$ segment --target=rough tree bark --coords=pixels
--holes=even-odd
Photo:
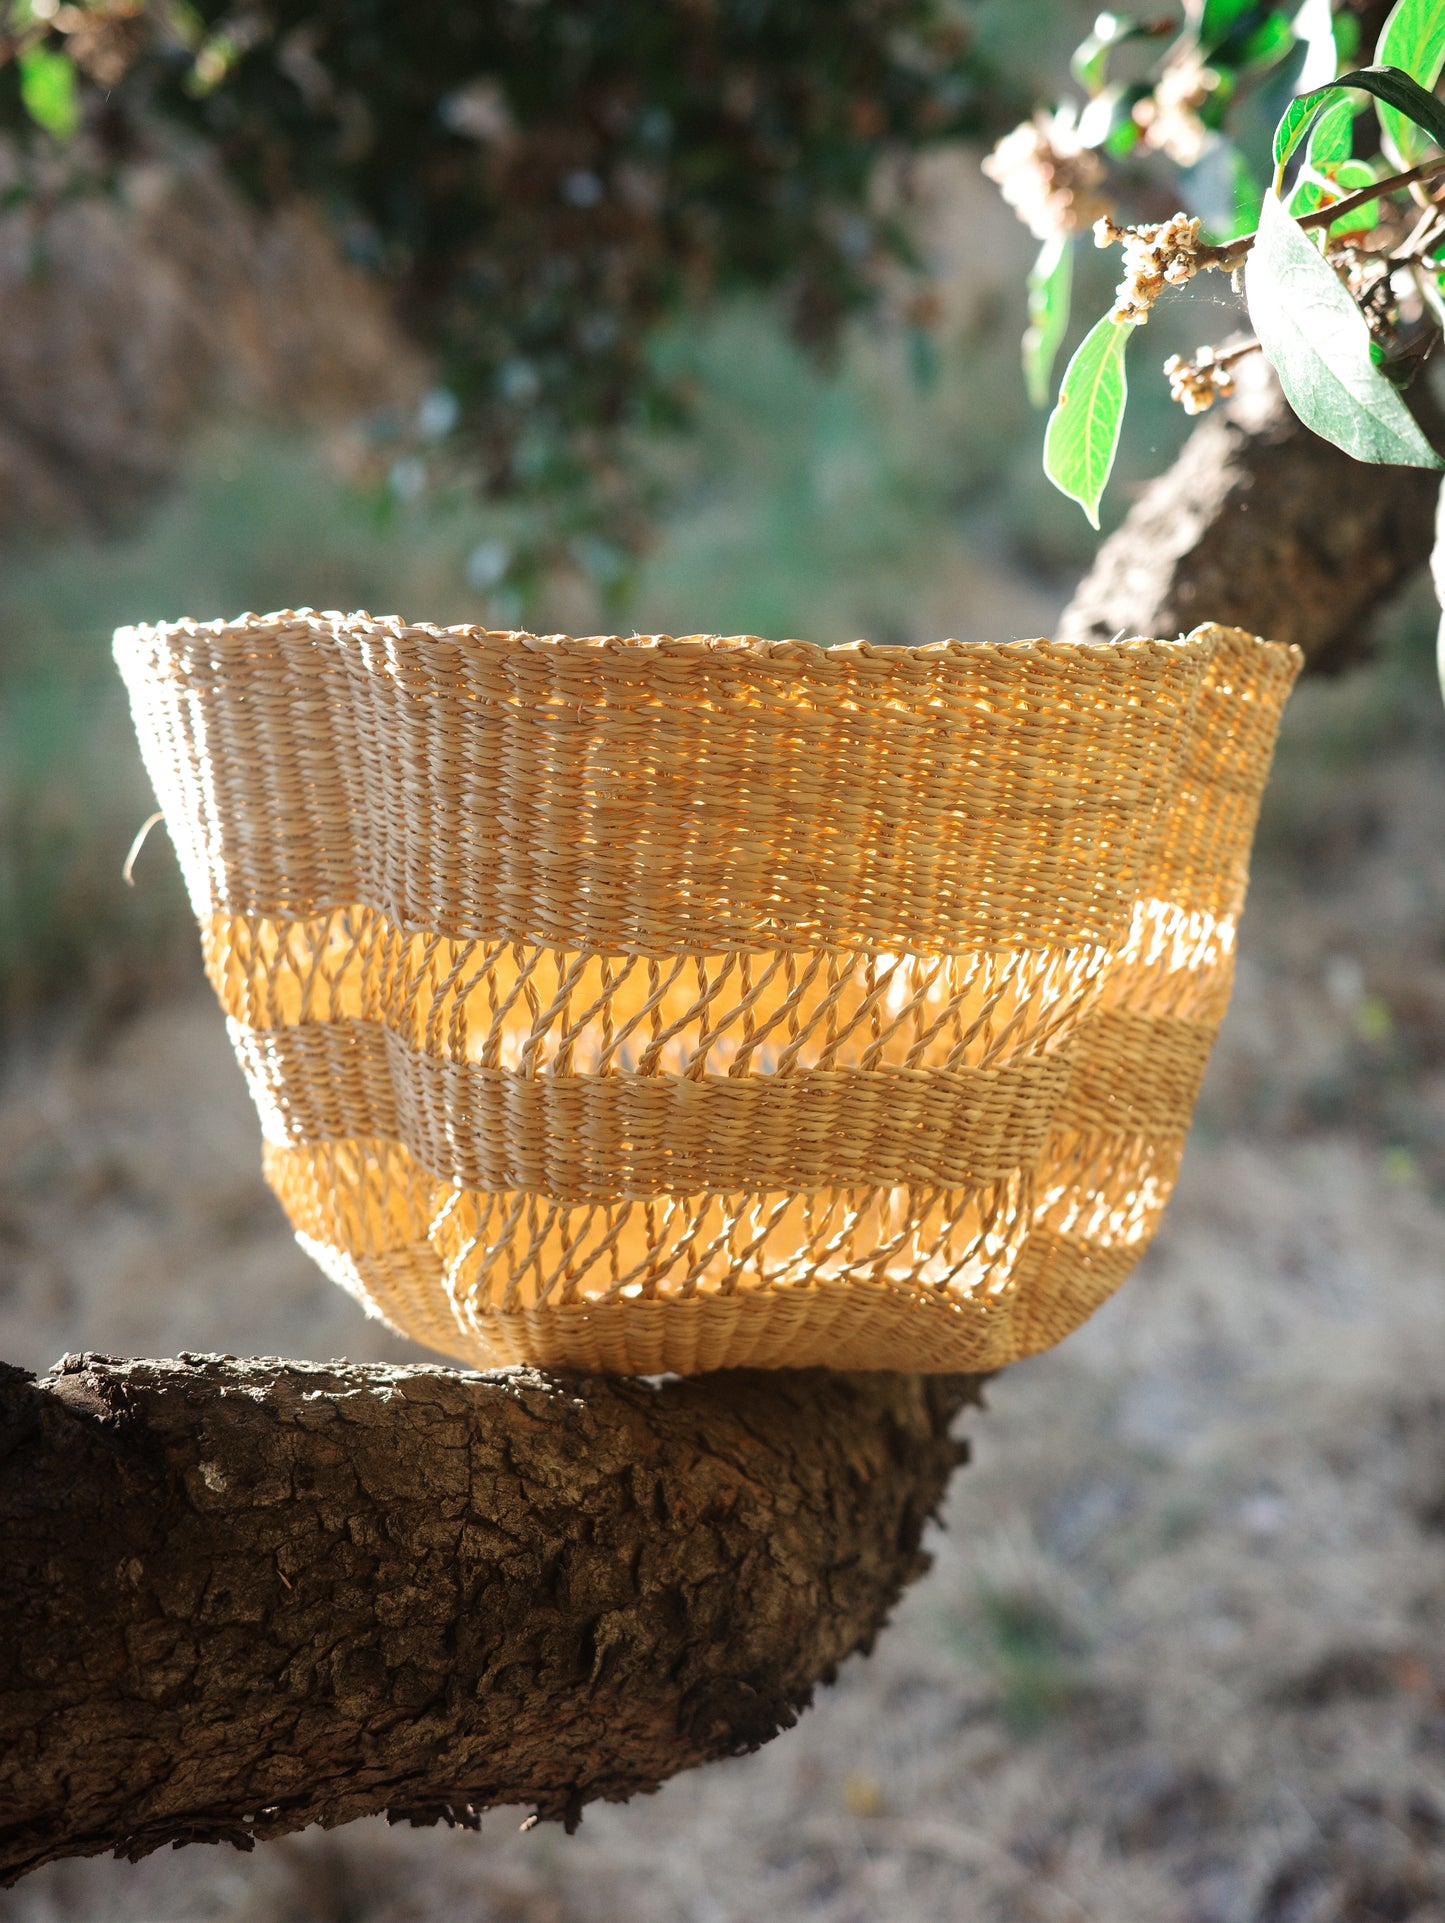
[[[113,1850],[133,1858],[167,1842],[251,1840],[370,1814],[475,1825],[485,1807],[518,1802],[574,1825],[584,1802],[648,1791],[681,1767],[754,1748],[787,1725],[849,1652],[867,1648],[901,1590],[926,1564],[919,1538],[965,1448],[949,1436],[951,1419],[980,1389],[974,1378],[743,1372],[661,1383],[189,1357],[149,1363],[80,1355],[40,1377],[0,1367],[0,1881],[62,1856]]]
[[[1104,641],[1119,632],[1163,636],[1186,632],[1204,620],[1235,626],[1301,647],[1311,667],[1340,667],[1360,654],[1374,613],[1429,557],[1439,476],[1426,470],[1363,465],[1301,427],[1261,362],[1256,361],[1236,400],[1205,417],[1169,470],[1146,488],[1117,531],[1105,541],[1060,622],[1059,638]],[[1412,397],[1432,439],[1438,419],[1422,380]]]

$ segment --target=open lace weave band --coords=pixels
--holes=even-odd
[[[987,1370],[1058,1341],[1114,1289],[1147,1243],[1170,1191],[1206,1057],[1225,1006],[1257,806],[1298,655],[1232,630],[1206,627],[1179,641],[832,648],[751,638],[542,638],[307,612],[122,630],[115,640],[144,752],[201,926],[206,965],[261,1115],[266,1172],[304,1244],[332,1276],[398,1329],[460,1358],[628,1373],[744,1365]]]

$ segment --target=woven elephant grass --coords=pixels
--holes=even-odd
[[[1217,626],[1174,641],[840,648],[712,636],[568,639],[306,612],[121,630],[115,642],[143,748],[201,926],[205,963],[261,1116],[266,1173],[304,1245],[330,1275],[397,1330],[466,1361],[646,1373],[751,1366],[987,1371],[1059,1341],[1113,1291],[1149,1241],[1171,1189],[1207,1055],[1226,1004],[1256,812],[1297,653]]]

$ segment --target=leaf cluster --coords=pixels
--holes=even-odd
[[[1098,525],[1099,505],[1119,444],[1127,398],[1126,351],[1164,285],[1212,268],[1239,273],[1253,336],[1168,368],[1177,397],[1196,412],[1232,389],[1234,364],[1253,350],[1265,354],[1304,424],[1363,461],[1441,465],[1400,395],[1439,340],[1445,313],[1445,207],[1436,208],[1445,179],[1445,109],[1432,93],[1445,60],[1445,0],[1398,0],[1382,24],[1372,66],[1347,67],[1358,45],[1358,7],[1308,0],[1292,14],[1240,0],[1191,0],[1182,28],[1157,51],[1171,24],[1103,14],[1074,57],[1073,75],[1091,97],[1083,110],[1057,109],[1052,123],[1108,164],[1100,197],[1117,206],[1177,194],[1181,212],[1165,227],[1101,225],[1099,244],[1125,239],[1127,272],[1114,309],[1090,329],[1066,368],[1045,437],[1045,472]],[[1048,239],[1030,278],[1024,365],[1031,395],[1046,403],[1053,358],[1068,337],[1073,235]],[[1118,63],[1143,46],[1150,64],[1120,81]],[[1187,247],[1175,236],[1188,217],[1196,224]]]

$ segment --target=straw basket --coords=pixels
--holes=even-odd
[[[262,1119],[266,1173],[308,1251],[394,1328],[465,1360],[637,1373],[757,1365],[984,1371],[1055,1343],[1113,1291],[1149,1241],[1172,1185],[1206,1057],[1225,1006],[1256,810],[1296,653],[1213,626],[1176,641],[836,648],[744,638],[546,638],[308,612],[122,630],[115,640],[143,749],[201,924],[205,961]]]

